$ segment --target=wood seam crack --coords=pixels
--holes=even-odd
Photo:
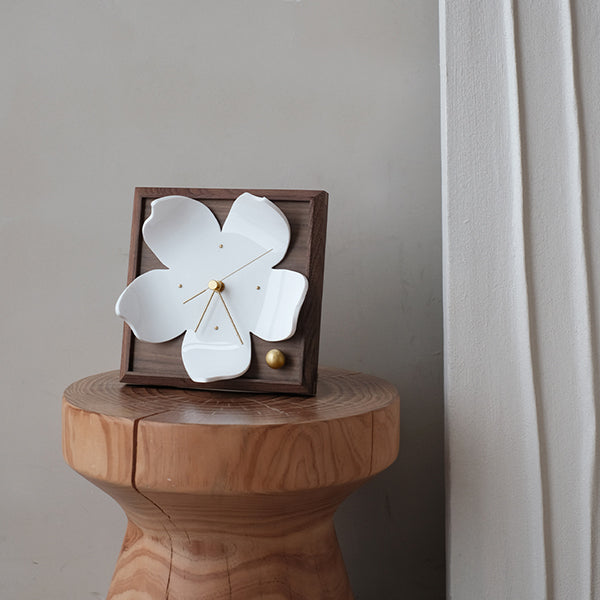
[[[147,496],[138,489],[136,482],[138,447],[138,431],[140,421],[155,416],[169,412],[169,410],[163,410],[134,419],[133,424],[132,454],[131,477],[131,486],[137,493],[154,506],[168,519],[169,523],[173,524],[171,517],[162,507]],[[173,555],[174,551],[173,544],[173,540],[167,527],[163,523],[163,528],[169,540],[170,551],[169,568],[165,590],[165,600],[169,599],[169,591],[173,562]]]

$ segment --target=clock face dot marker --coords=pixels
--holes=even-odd
[[[208,283],[208,288],[214,291],[220,292],[223,291],[224,287],[225,287],[223,282],[218,280],[210,280]]]

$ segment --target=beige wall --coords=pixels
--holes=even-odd
[[[71,380],[119,366],[121,323],[113,314],[113,304],[125,282],[133,189],[136,185],[322,188],[330,192],[330,204],[321,362],[375,373],[393,381],[403,394],[402,453],[398,463],[347,501],[336,518],[356,597],[362,600],[441,598],[443,594],[443,532],[441,276],[437,15],[436,1],[272,1],[234,2],[74,0],[0,2],[0,183],[2,190],[0,229],[3,282],[1,306],[3,413],[0,440],[0,598],[26,600],[104,597],[123,532],[124,518],[111,500],[63,465],[60,449],[60,395]]]

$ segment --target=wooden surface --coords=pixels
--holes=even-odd
[[[210,599],[351,600],[352,594],[331,520],[339,503],[367,479],[389,465],[397,455],[399,439],[399,400],[395,388],[381,379],[340,370],[321,369],[317,394],[313,397],[221,392],[126,386],[119,383],[117,372],[102,373],[76,382],[65,391],[63,402],[63,449],[67,463],[118,501],[126,512],[129,523],[109,593],[109,599],[182,600]]]
[[[255,391],[275,391],[283,393],[313,394],[316,388],[326,229],[326,220],[328,195],[325,191],[292,190],[192,189],[186,188],[137,188],[135,194],[128,278],[128,284],[138,276],[150,270],[164,267],[143,241],[141,231],[143,223],[150,214],[152,200],[169,195],[182,195],[199,200],[212,211],[222,226],[235,199],[245,191],[261,197],[266,196],[283,211],[290,223],[291,237],[287,254],[275,268],[289,269],[302,273],[309,281],[308,292],[300,312],[296,333],[290,339],[279,342],[267,342],[252,335],[252,358],[249,370],[240,378],[207,384],[193,382],[187,375],[181,359],[181,344],[183,335],[168,342],[156,344],[141,341],[134,337],[126,323],[124,329],[121,368],[122,381],[135,384],[166,385],[187,388]],[[287,356],[286,367],[274,370],[267,366],[264,357],[271,348],[279,348]]]

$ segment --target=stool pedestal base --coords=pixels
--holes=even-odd
[[[134,494],[129,495],[125,490],[105,490],[119,502],[128,516],[129,522],[107,599],[189,600],[212,599],[329,600],[353,600],[350,586],[333,525],[333,514],[338,505],[356,486],[344,489],[319,490],[280,497],[275,496],[210,498],[162,494],[156,503],[147,500],[147,505]]]
[[[128,526],[107,599],[112,600],[353,600],[332,520],[335,510],[349,494],[392,463],[397,454],[399,442],[399,400],[395,388],[383,380],[356,373],[330,369],[320,371],[318,393],[313,397],[248,394],[126,386],[119,383],[117,371],[92,376],[72,384],[65,392],[63,403],[63,453],[68,464],[117,501],[128,517]]]

